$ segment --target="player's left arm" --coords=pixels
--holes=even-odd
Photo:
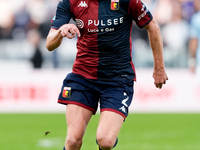
[[[168,81],[168,77],[165,70],[163,55],[163,47],[161,34],[159,26],[157,22],[153,19],[152,20],[148,25],[145,26],[145,27],[148,33],[149,39],[153,54],[154,62],[154,69],[153,73],[154,83],[157,88],[161,89],[164,83],[165,85],[166,81],[167,79]]]

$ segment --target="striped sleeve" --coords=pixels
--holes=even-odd
[[[129,6],[129,10],[128,12],[129,14],[136,23],[139,28],[143,28],[144,27],[151,21],[153,17],[151,13],[143,3],[139,0],[130,0]]]
[[[58,29],[63,25],[67,23],[69,23],[70,20],[72,16],[70,5],[70,1],[68,0],[60,0],[60,1],[57,7],[56,14],[52,20],[51,24],[51,28]]]

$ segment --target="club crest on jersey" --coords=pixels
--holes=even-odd
[[[64,87],[63,89],[62,96],[65,98],[69,98],[71,95],[71,87]]]
[[[118,10],[119,8],[119,0],[111,0],[111,9],[114,10]]]

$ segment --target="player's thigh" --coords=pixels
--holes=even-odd
[[[100,139],[108,139],[114,142],[115,142],[115,141],[120,130],[124,121],[124,117],[121,115],[120,115],[117,113],[110,111],[103,111],[100,116],[100,119],[99,124],[97,130],[97,140]]]
[[[93,114],[93,112],[77,105],[72,104],[68,104],[67,106],[66,113],[67,129],[67,136],[70,138],[76,138],[77,140],[81,140],[85,132],[87,126],[91,117]]]

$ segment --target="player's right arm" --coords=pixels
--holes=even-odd
[[[46,48],[50,51],[52,51],[58,47],[59,47],[62,42],[63,37],[61,33],[61,30],[50,29],[49,33],[46,40]]]
[[[69,22],[73,15],[71,8],[71,5],[69,0],[63,0],[61,1],[60,1],[57,7],[56,14],[52,20],[51,24],[51,28],[48,35],[46,39],[46,48],[50,51],[52,51],[60,46],[62,42],[63,37],[66,37],[70,39],[74,38],[77,33],[78,38],[79,36],[80,38],[80,33],[78,28],[74,24],[70,24]]]
[[[74,38],[77,33],[78,38],[79,36],[80,38],[80,32],[78,28],[73,24],[65,24],[58,29],[59,30],[54,29],[50,29],[49,33],[46,40],[46,48],[50,51],[52,51],[60,46],[62,42],[63,37],[66,37],[70,39]]]

